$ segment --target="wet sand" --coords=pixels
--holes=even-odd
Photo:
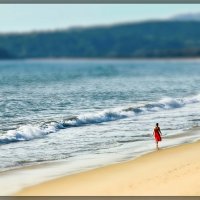
[[[109,196],[109,195],[116,196],[131,195],[154,196],[158,195],[161,196],[165,195],[169,196],[184,195],[200,195],[200,161],[199,157],[200,153],[200,142],[196,142],[191,144],[185,144],[167,149],[162,149],[142,156],[133,160],[96,169],[72,175],[65,176],[30,187],[24,189],[16,194],[14,195],[29,195],[33,196],[38,195],[43,195],[48,196],[55,195],[57,196],[62,195],[90,196],[91,195],[100,196],[104,195]]]

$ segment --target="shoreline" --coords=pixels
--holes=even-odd
[[[141,151],[136,153],[135,149],[129,148],[129,150],[126,154],[122,154],[115,157],[106,157],[101,155],[96,157],[88,157],[81,158],[81,160],[61,160],[49,162],[41,163],[37,163],[29,165],[26,165],[4,171],[0,173],[1,180],[0,178],[1,195],[12,195],[20,191],[24,188],[28,188],[33,187],[40,184],[66,176],[76,175],[77,174],[82,173],[111,165],[120,164],[126,162],[133,161],[150,153],[155,152],[155,147],[153,138],[152,137],[151,146],[148,151]],[[200,127],[193,127],[192,129],[186,130],[182,133],[178,133],[175,135],[171,135],[167,136],[163,135],[163,140],[160,145],[161,151],[183,145],[183,144],[188,143],[193,143],[199,140],[198,136],[200,132]]]
[[[15,194],[17,196],[34,196],[39,195],[44,196],[59,195],[63,196],[67,195],[78,196],[121,196],[129,196],[133,195],[140,196],[147,196],[151,195],[155,196],[184,195],[200,195],[200,184],[198,178],[200,175],[200,161],[198,160],[200,151],[200,141],[187,144],[183,144],[173,147],[171,147],[157,151],[150,152],[132,160],[122,162],[117,164],[113,164],[87,171],[61,177],[25,188]]]
[[[200,61],[200,56],[196,56],[194,57],[103,57],[105,58],[97,57],[49,57],[27,58],[9,58],[11,59],[6,58],[4,59],[5,58],[0,59],[0,61],[114,61],[112,60],[121,61],[189,61],[187,62],[194,61]]]

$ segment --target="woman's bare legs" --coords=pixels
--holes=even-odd
[[[158,141],[156,141],[156,146],[157,150],[159,150],[158,143]]]

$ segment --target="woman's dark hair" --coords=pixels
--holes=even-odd
[[[156,122],[156,126],[159,126],[158,122],[157,124]]]

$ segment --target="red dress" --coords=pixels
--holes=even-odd
[[[154,130],[154,135],[156,142],[157,142],[162,140],[160,133],[159,134],[160,128],[159,127],[155,127]]]

